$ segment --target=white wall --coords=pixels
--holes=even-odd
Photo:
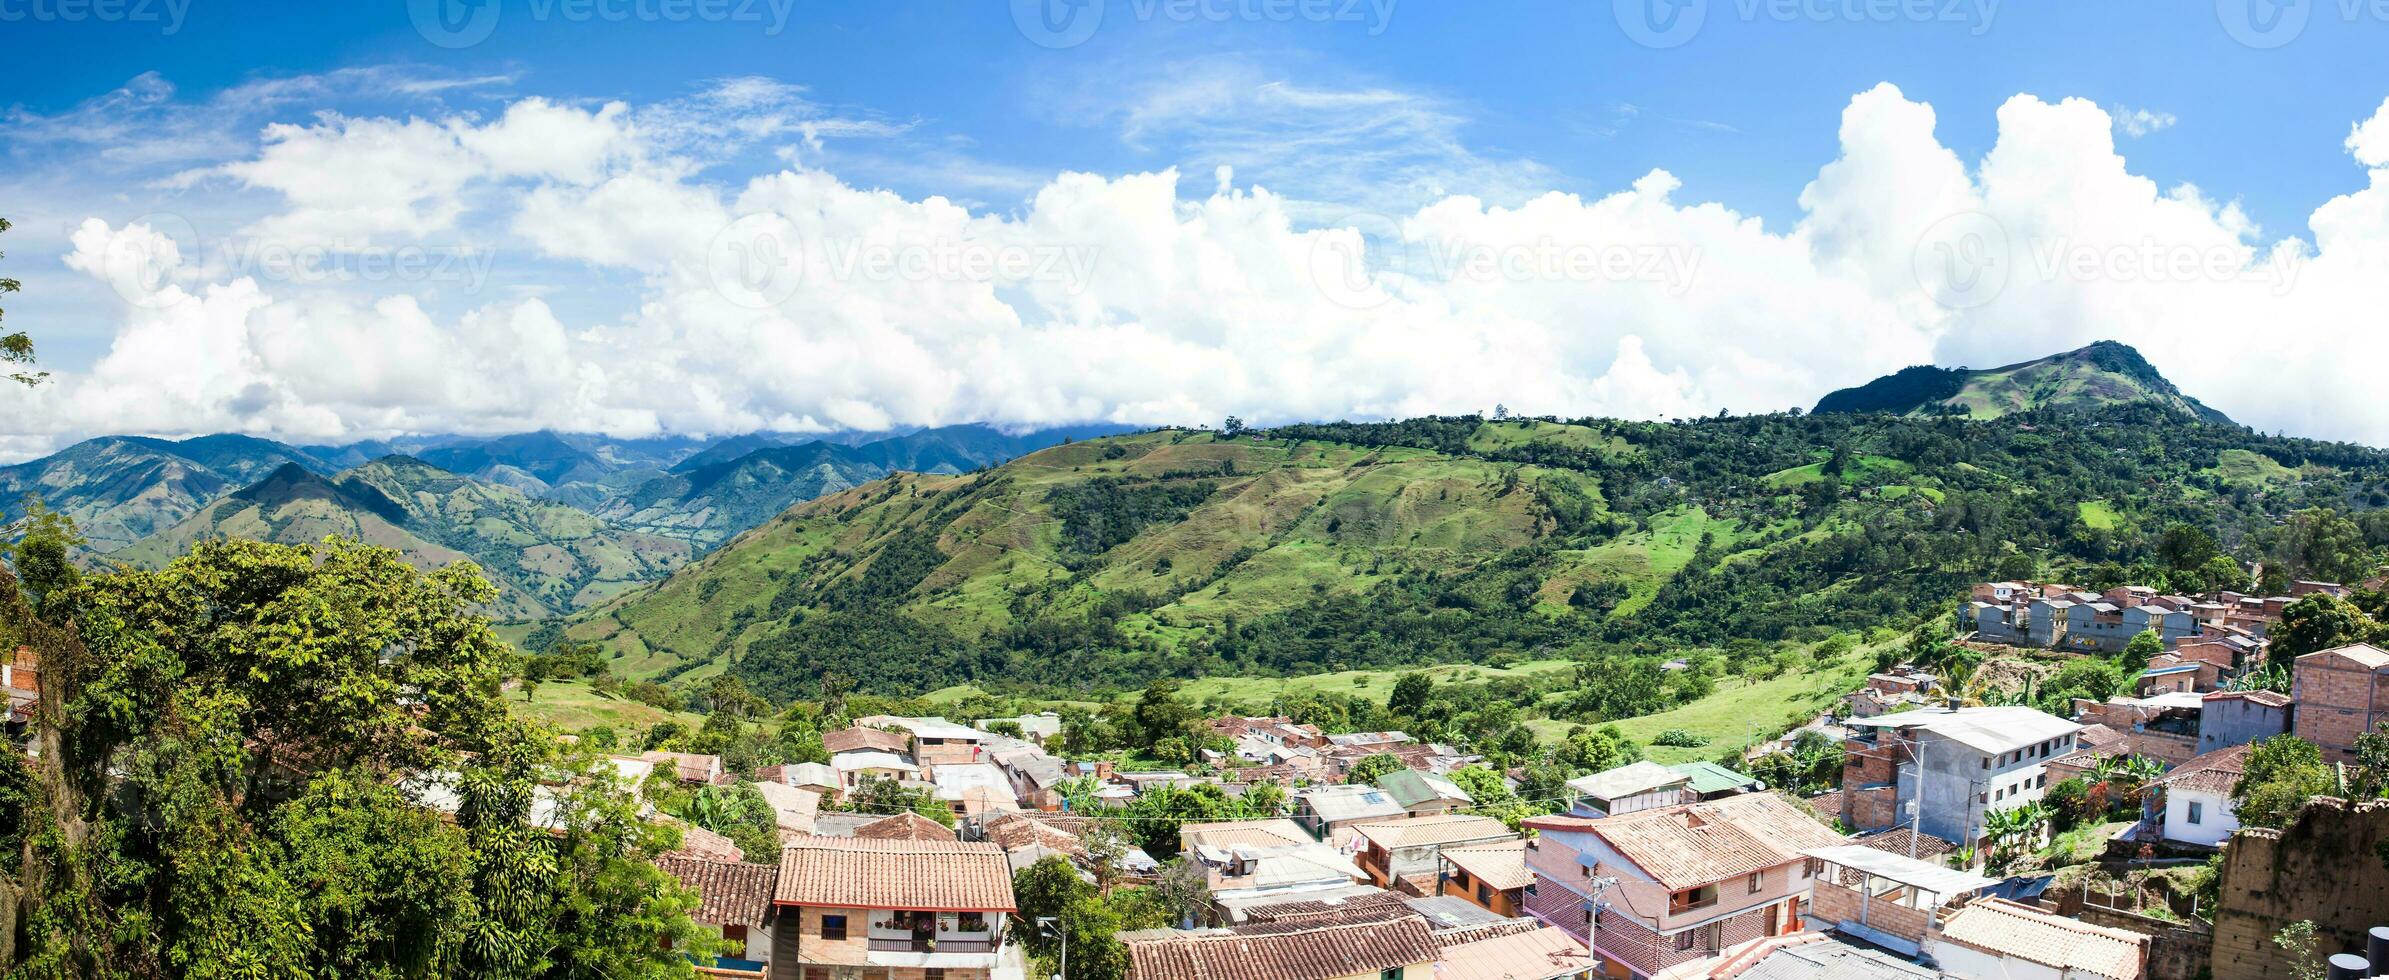
[[[2163,835],[2170,840],[2201,845],[2218,845],[2240,827],[2227,797],[2214,793],[2174,790],[2167,792]],[[2189,818],[2190,805],[2193,801],[2201,805],[2200,822],[2193,824]]]
[[[1945,942],[1935,942],[1930,950],[1936,964],[1943,972],[1968,980],[2066,980],[2066,976],[2056,969],[2015,959],[1995,956]]]

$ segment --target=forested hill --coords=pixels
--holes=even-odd
[[[2353,445],[2266,437],[2155,405],[2085,411],[2029,410],[1994,421],[1877,415],[1774,415],[1662,423],[1431,418],[1392,423],[1285,426],[1256,436],[1162,430],[1055,447],[974,476],[899,475],[796,507],[662,582],[579,616],[566,631],[618,651],[617,672],[671,678],[728,669],[775,698],[817,692],[825,674],[870,691],[916,692],[964,681],[997,688],[1105,689],[1166,675],[1309,673],[1346,667],[1707,646],[1738,650],[1945,612],[1969,582],[1989,576],[2062,575],[2076,580],[2239,585],[2221,554],[2266,558],[2273,575],[2359,576],[2389,534],[2389,454]]]
[[[1862,412],[1927,415],[1963,415],[1986,419],[2034,409],[2089,411],[2125,405],[2148,405],[2225,425],[2230,419],[2182,392],[2131,346],[2103,340],[2077,350],[1986,370],[1914,366],[1856,387],[1831,392],[1816,405],[1817,413]]]

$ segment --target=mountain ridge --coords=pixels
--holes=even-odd
[[[2234,424],[2228,417],[2184,393],[2131,346],[2104,339],[2081,348],[1988,369],[1944,368],[1928,365],[1913,366],[1857,386],[1836,390],[1820,399],[1813,410],[1820,413],[1873,412],[1908,415],[1954,414],[1986,419],[2038,408],[2077,411],[2134,403],[2155,404],[2214,424]]]

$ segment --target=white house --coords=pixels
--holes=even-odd
[[[2231,803],[2231,791],[2242,775],[2249,746],[2242,744],[2199,755],[2149,784],[2160,792],[2149,794],[2147,805],[2153,812],[2161,806],[2163,812],[2150,814],[2151,823],[2161,820],[2161,833],[2166,840],[2195,845],[2218,846],[2240,827]]]

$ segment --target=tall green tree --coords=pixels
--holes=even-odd
[[[2235,815],[2244,826],[2284,828],[2309,799],[2335,792],[2338,787],[2330,767],[2323,762],[2319,747],[2295,736],[2284,734],[2258,741],[2247,754],[2241,779],[2232,790]]]
[[[23,331],[0,332],[0,369],[8,369],[7,380],[28,386],[39,385],[47,376],[47,372],[28,370],[36,361],[34,346],[29,336]],[[0,296],[18,292],[22,284],[14,278],[0,276]],[[6,218],[0,218],[0,232],[6,232],[12,225]],[[5,311],[0,309],[0,319],[4,319]],[[0,253],[0,258],[5,258],[5,253]]]

